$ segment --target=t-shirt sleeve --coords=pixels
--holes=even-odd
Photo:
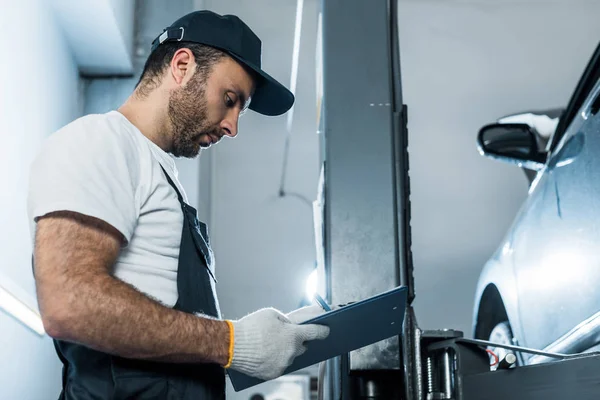
[[[134,231],[139,213],[136,198],[136,192],[139,180],[139,158],[134,142],[128,133],[116,130],[109,124],[102,121],[86,120],[69,125],[53,135],[47,140],[31,167],[29,180],[28,203],[28,213],[30,220],[37,222],[38,218],[55,211],[72,211],[105,221],[119,231],[129,243]]]

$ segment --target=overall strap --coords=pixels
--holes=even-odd
[[[175,184],[171,178],[162,165],[160,165],[163,172],[168,182],[173,188],[175,190],[178,197],[179,202],[183,204],[184,204],[184,201],[182,196],[180,192]]]

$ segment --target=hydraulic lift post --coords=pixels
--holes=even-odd
[[[318,67],[323,76],[321,122],[322,186],[319,190],[324,202],[321,219],[323,235],[322,265],[318,267],[326,279],[326,296],[332,304],[344,304],[366,298],[401,285],[409,287],[409,302],[414,297],[410,251],[408,194],[406,109],[402,102],[397,25],[397,0],[323,0],[321,12],[322,28],[322,66]],[[397,399],[404,397],[404,367],[402,338],[395,337],[351,353],[346,357],[329,362],[326,374],[330,399],[374,398]]]

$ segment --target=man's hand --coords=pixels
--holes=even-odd
[[[309,341],[325,339],[329,334],[329,328],[321,325],[298,325],[293,323],[284,315],[275,309],[267,308],[251,314],[237,321],[233,321],[234,331],[234,347],[231,368],[260,379],[266,380],[273,379],[281,375],[292,363],[295,358],[306,351],[305,343]]]
[[[112,270],[119,254],[123,238],[117,230],[103,221],[72,212],[55,212],[38,220],[34,253],[35,275],[39,306],[45,330],[53,338],[80,343],[100,351],[125,357],[178,362],[207,362],[225,365],[229,358],[229,328],[226,322],[192,315],[168,308],[149,298],[131,286],[111,276]]]

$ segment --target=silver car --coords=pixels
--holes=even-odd
[[[571,98],[547,140],[543,141],[530,123],[515,123],[511,121],[487,125],[480,130],[478,138],[479,151],[485,156],[510,163],[533,172],[528,196],[498,249],[485,266],[480,276],[476,291],[473,322],[473,334],[475,338],[568,354],[595,351],[600,346],[600,45],[594,53]],[[519,364],[534,364],[549,361],[545,356],[518,355]],[[504,351],[496,349],[501,356]]]

